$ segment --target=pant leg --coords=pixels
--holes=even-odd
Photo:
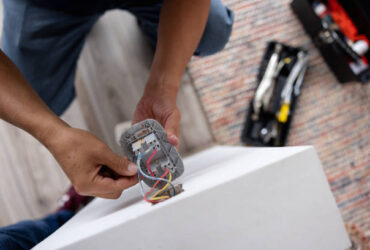
[[[202,56],[206,56],[214,54],[222,50],[226,45],[230,38],[234,21],[234,15],[233,11],[228,8],[219,0],[211,0],[211,4],[210,11],[205,30],[196,51],[195,50],[195,55]]]
[[[0,250],[11,250],[26,249],[30,249],[47,237],[55,231],[60,227],[74,215],[72,211],[63,210],[51,215],[50,215],[43,219],[34,221],[23,221],[16,224],[1,228],[0,229]]]
[[[95,22],[101,14],[82,16],[78,16],[55,10],[43,8],[36,6],[29,0],[4,0],[4,19],[2,39],[2,49],[7,56],[14,62],[40,96],[53,111],[59,115],[63,113],[75,96],[74,81],[77,62],[80,53],[86,36]]]
[[[211,5],[209,15],[204,33],[203,34],[200,42],[194,54],[200,56],[206,56],[211,55],[223,49],[227,43],[230,37],[234,20],[234,16],[233,11],[229,9],[219,0],[211,0]],[[138,1],[140,5],[130,2],[122,5],[122,9],[126,9],[135,15],[138,19],[139,24],[141,28],[147,36],[153,47],[156,47],[160,11],[162,6],[161,1],[151,1],[147,0],[149,4],[142,4],[146,1]]]

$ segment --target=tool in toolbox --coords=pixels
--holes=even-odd
[[[268,44],[264,57],[261,64],[258,77],[259,83],[253,99],[250,104],[244,129],[242,135],[242,141],[248,144],[259,146],[280,146],[284,145],[287,137],[296,101],[301,92],[301,88],[308,65],[308,55],[306,51],[300,48],[291,47],[274,41]]]
[[[370,9],[369,0],[292,0],[291,6],[298,19],[302,22],[304,28],[307,33],[312,39],[314,44],[319,50],[329,67],[340,83],[355,81],[365,83],[370,81]]]
[[[341,5],[337,0],[329,0],[325,3],[319,0],[315,0],[312,5],[313,8],[316,15],[320,18],[323,29],[319,34],[319,43],[330,44],[336,44],[338,47],[347,58],[348,64],[353,72],[356,75],[369,69],[369,62],[366,55],[369,50],[370,42],[366,35],[360,33],[356,26]]]
[[[253,117],[256,121],[258,119],[259,115],[261,109],[267,109],[268,106],[270,102],[273,91],[273,88],[275,83],[276,73],[278,68],[279,60],[279,55],[282,48],[281,44],[277,44],[268,64],[266,71],[260,84],[256,92],[254,100],[254,112]]]
[[[290,110],[290,105],[293,94],[299,93],[300,91],[300,87],[302,84],[307,67],[308,63],[308,55],[307,57],[304,51],[299,51],[297,57],[297,61],[289,75],[285,85],[281,93],[281,104],[282,102],[281,108],[278,114],[277,113],[277,118],[279,122],[283,123],[287,122],[288,117]],[[295,82],[295,93],[293,92]]]

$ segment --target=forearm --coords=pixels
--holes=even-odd
[[[32,88],[22,74],[4,53],[0,49],[0,118],[28,132],[47,146],[49,137],[61,128],[68,126],[51,111]]]
[[[202,36],[208,17],[210,5],[210,0],[164,0],[163,6],[161,12],[159,25],[157,46],[148,83],[147,90],[152,91],[154,89],[163,95],[176,97],[181,78],[187,64],[194,52]]]

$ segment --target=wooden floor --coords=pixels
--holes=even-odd
[[[142,94],[148,75],[153,53],[139,28],[135,19],[127,13],[120,11],[112,11],[102,17],[94,27],[87,40],[78,65],[78,71],[76,79],[77,99],[63,117],[72,126],[87,129],[102,139],[117,153],[121,153],[114,134],[115,126],[120,123],[130,121],[136,104]],[[57,207],[57,200],[69,185],[67,178],[49,152],[38,142],[28,134],[0,120],[0,226],[9,224],[24,219],[38,218],[51,212]],[[181,126],[182,130],[182,143],[179,151],[185,155],[211,144],[213,139],[188,73],[184,75],[178,98],[179,108],[182,114]]]
[[[0,226],[9,224],[24,219],[38,218],[55,210],[58,198],[62,195],[69,186],[69,182],[59,166],[47,149],[30,135],[23,131],[5,122],[0,120],[0,202]],[[62,118],[75,127],[86,128],[82,115],[77,102],[74,103]]]

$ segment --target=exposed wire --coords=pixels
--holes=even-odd
[[[156,154],[157,153],[157,149],[154,149],[154,150],[151,156],[148,158],[147,163],[147,168],[152,176],[152,177],[156,177],[155,176],[150,166],[150,163],[153,158]]]
[[[155,201],[153,200],[157,200],[164,199],[162,198],[166,196],[156,197],[158,195],[167,189],[171,182],[172,178],[172,176],[170,172],[169,173],[169,182],[161,189],[154,194],[150,199],[150,200]],[[167,197],[169,198],[168,195]]]
[[[144,195],[144,199],[148,202],[153,203],[157,203],[155,202],[150,198],[149,200],[147,197],[150,193],[152,193],[155,188],[159,183],[161,181],[156,181],[156,182],[148,192]],[[167,167],[165,173],[160,177],[163,178],[169,173],[169,172],[168,168]],[[165,199],[169,198],[169,196],[163,196],[165,197],[161,197]]]
[[[150,176],[143,172],[143,170],[141,168],[140,162],[142,158],[148,151],[148,150],[146,151],[145,152],[138,155],[136,163],[137,163],[137,166],[140,173],[142,175],[146,178],[157,181],[158,180],[166,182],[169,182],[169,180],[162,178],[154,177]]]
[[[138,181],[139,183],[142,196],[145,197],[144,188],[141,182],[141,179],[140,172],[137,173],[138,177]]]
[[[176,194],[176,192],[174,187],[172,183],[168,180],[163,178],[153,177],[146,174],[145,174],[141,168],[140,162],[143,156],[150,151],[154,147],[151,147],[144,152],[138,155],[137,162],[138,169],[141,175],[142,175],[146,178],[157,181],[157,180],[164,181],[170,184],[173,190],[174,194],[175,196]]]
[[[150,175],[145,174],[141,168],[141,166],[140,162],[144,155],[146,155],[149,151],[153,149],[153,146],[142,153],[139,154],[136,161],[138,168],[138,178],[140,185],[142,195],[147,202],[154,203],[158,202],[161,200],[170,198],[169,196],[165,196],[157,197],[156,196],[163,192],[170,185],[171,185],[173,190],[174,195],[176,195],[176,192],[174,187],[172,183],[171,184],[172,176],[172,175],[170,171],[166,167],[166,172],[160,178],[156,177],[153,177],[155,176],[150,167],[150,162],[157,152],[156,148],[153,153],[149,158],[147,162],[147,166],[149,171],[153,176],[148,176]],[[155,180],[156,182],[151,189],[146,195],[144,192],[144,188],[141,182],[142,178],[141,179],[141,175],[148,179]],[[167,183],[162,189],[158,191],[149,199],[148,200],[147,195],[153,191],[160,181],[164,181]],[[164,178],[167,174],[167,171],[169,174],[169,178],[168,180]]]

